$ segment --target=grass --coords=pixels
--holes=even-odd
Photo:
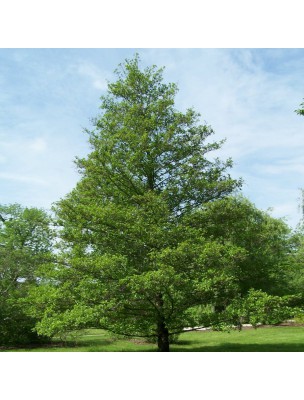
[[[170,350],[176,352],[300,352],[304,351],[304,327],[294,326],[281,326],[279,327],[261,327],[257,329],[247,329],[240,332],[236,331],[226,332],[198,331],[200,332],[186,332],[182,334],[177,344],[172,344]],[[79,336],[76,341],[68,341],[64,344],[54,339],[51,345],[39,347],[34,347],[7,349],[1,351],[38,352],[151,352],[157,350],[156,345],[137,339],[116,339],[110,336],[106,331],[94,329],[91,329]]]

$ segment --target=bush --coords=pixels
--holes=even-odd
[[[39,336],[33,329],[35,325],[35,321],[31,318],[27,317],[23,315],[14,316],[7,316],[1,320],[0,325],[0,346],[14,346],[19,345],[38,344],[46,342],[50,340],[43,336]]]
[[[260,290],[256,290],[250,289],[247,296],[244,298],[237,299],[230,304],[225,311],[227,320],[228,320],[241,328],[242,323],[247,323],[252,324],[255,328],[259,324],[268,324],[272,325],[280,323],[289,318],[293,317],[297,311],[297,308],[289,306],[289,298],[270,295]]]

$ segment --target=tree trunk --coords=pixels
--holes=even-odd
[[[163,352],[169,352],[169,333],[165,323],[165,319],[163,315],[163,304],[164,306],[163,296],[160,292],[157,297],[158,297],[157,306],[158,304],[159,311],[157,323],[157,327],[158,347],[158,351]]]
[[[169,334],[168,329],[167,329],[163,320],[159,320],[158,323],[158,351],[161,352],[169,352]]]

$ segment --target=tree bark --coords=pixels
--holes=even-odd
[[[159,311],[157,322],[157,326],[158,350],[160,352],[169,352],[169,332],[167,327],[166,326],[165,319],[163,313],[163,304],[164,306],[163,296],[160,292],[158,295],[157,303]]]
[[[168,352],[170,351],[169,346],[169,334],[168,330],[165,325],[164,321],[161,318],[158,322],[158,351],[161,352]]]

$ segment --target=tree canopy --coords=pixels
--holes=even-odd
[[[34,208],[25,208],[18,204],[14,204],[8,206],[0,205],[0,212],[0,318],[0,344],[8,344],[25,343],[29,341],[38,340],[37,336],[33,331],[36,321],[25,314],[22,302],[28,295],[29,289],[37,284],[37,270],[40,265],[50,260],[50,254],[53,234],[50,228],[50,220],[48,216],[44,211]]]
[[[199,210],[195,211],[194,225],[203,227],[205,237],[211,237],[215,238],[223,244],[227,243],[232,243],[245,251],[246,255],[238,265],[235,275],[238,280],[241,294],[245,295],[249,289],[258,289],[266,291],[271,294],[286,294],[287,280],[287,276],[286,265],[293,250],[294,243],[291,230],[283,220],[271,217],[269,213],[260,210],[247,199],[242,196],[230,196],[217,201],[208,203]]]

